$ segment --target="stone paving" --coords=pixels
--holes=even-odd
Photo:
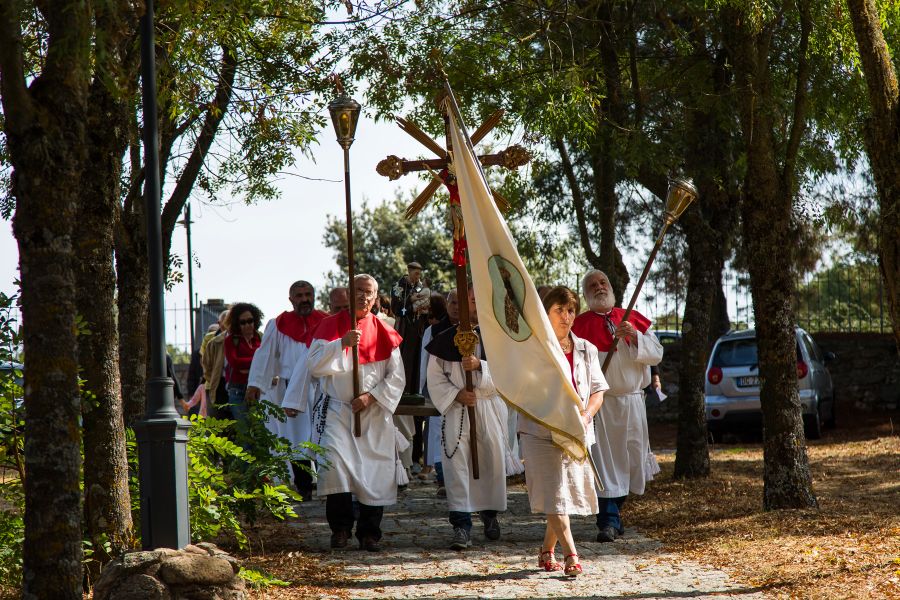
[[[661,543],[627,527],[625,537],[613,543],[602,544],[593,541],[596,534],[593,517],[574,517],[571,522],[585,573],[575,579],[536,569],[537,555],[544,531],[542,515],[531,515],[524,484],[511,485],[508,490],[508,511],[499,515],[503,532],[501,540],[491,543],[484,538],[480,520],[474,514],[473,547],[463,552],[448,550],[452,530],[447,521],[447,501],[435,497],[436,485],[415,480],[394,505],[386,509],[382,526],[384,533],[382,553],[371,553],[358,550],[353,538],[347,550],[333,551],[329,549],[330,532],[325,521],[323,501],[316,499],[298,506],[299,519],[292,525],[299,529],[305,550],[320,554],[322,562],[342,567],[347,578],[347,591],[351,598],[367,599],[384,598],[610,598],[694,598],[760,600],[768,597],[763,592],[732,582],[724,572],[682,559],[661,549]]]

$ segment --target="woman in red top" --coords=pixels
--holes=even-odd
[[[232,306],[228,315],[229,328],[223,341],[225,361],[225,378],[231,412],[235,421],[239,438],[247,435],[247,408],[245,397],[250,367],[254,355],[261,343],[261,335],[259,331],[263,316],[259,308],[252,304],[240,302]]]

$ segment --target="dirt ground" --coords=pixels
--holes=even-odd
[[[821,440],[808,442],[809,460],[819,509],[763,512],[762,446],[758,435],[711,446],[711,477],[702,480],[676,481],[672,479],[676,430],[672,424],[651,427],[651,442],[657,453],[663,471],[649,487],[647,494],[629,501],[624,512],[627,525],[661,542],[663,551],[721,569],[748,588],[774,598],[900,598],[900,414],[859,416],[840,418],[838,429],[826,430]],[[343,569],[323,566],[314,553],[304,553],[295,527],[289,534],[285,524],[265,523],[253,529],[254,551],[239,556],[249,565],[291,583],[285,587],[270,587],[251,592],[251,598],[273,600],[349,596]]]

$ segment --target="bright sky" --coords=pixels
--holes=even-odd
[[[314,150],[315,162],[302,156],[289,174],[279,182],[283,197],[277,200],[249,207],[237,202],[228,207],[213,207],[195,202],[192,206],[192,250],[201,266],[194,266],[194,290],[201,300],[220,298],[227,302],[248,301],[258,304],[268,319],[291,307],[287,299],[289,284],[298,279],[307,279],[317,286],[323,285],[325,273],[336,268],[333,252],[323,246],[323,231],[328,215],[345,216],[343,153],[330,124],[319,136],[320,144]],[[408,159],[430,154],[426,150],[392,123],[377,123],[363,115],[357,129],[356,140],[350,150],[351,191],[354,208],[362,205],[363,201],[380,202],[394,197],[396,190],[421,189],[425,185],[411,174],[392,183],[375,172],[376,163],[391,153]],[[172,312],[172,308],[187,309],[188,289],[186,280],[166,295],[167,342],[180,345],[189,343],[187,310]],[[18,276],[18,251],[10,222],[0,222],[0,290],[8,294],[16,291],[13,282]],[[179,226],[173,238],[172,252],[187,257],[185,230]]]

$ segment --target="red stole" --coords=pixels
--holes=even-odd
[[[309,346],[313,338],[313,333],[320,322],[328,316],[327,313],[318,310],[314,310],[307,316],[301,316],[293,311],[286,311],[280,314],[275,320],[277,329],[282,333],[297,342]]]
[[[613,335],[608,329],[605,316],[593,311],[589,311],[577,316],[571,330],[578,336],[591,342],[602,352],[609,352],[613,345]],[[644,333],[649,329],[652,321],[633,309],[628,320],[639,332]],[[617,306],[608,313],[613,324],[617,326],[621,323],[625,310]]]
[[[356,329],[361,330],[361,337],[359,345],[359,364],[365,364],[385,360],[389,358],[393,350],[400,345],[402,338],[395,330],[389,327],[371,313],[356,322]],[[330,342],[340,338],[351,328],[349,311],[343,310],[337,314],[323,319],[313,334],[314,339],[320,339]]]

